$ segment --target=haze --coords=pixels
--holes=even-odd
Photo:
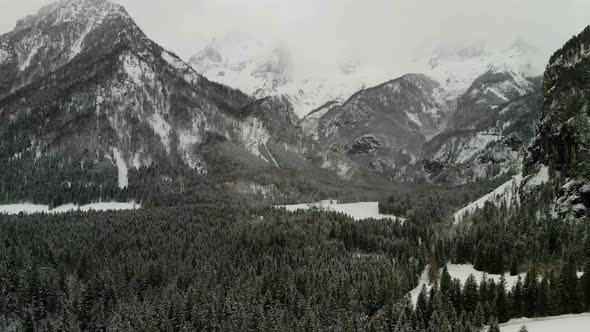
[[[238,31],[263,39],[270,38],[282,41],[289,47],[297,64],[310,72],[331,64],[356,60],[364,64],[383,67],[391,71],[402,73],[407,70],[416,49],[437,45],[470,43],[483,40],[491,47],[505,47],[518,37],[537,47],[544,57],[548,57],[567,40],[590,23],[590,0],[505,0],[485,1],[463,0],[418,0],[414,1],[382,0],[170,0],[163,1],[116,0],[124,6],[149,37],[186,59],[202,48],[213,38]],[[42,6],[51,2],[46,0],[25,0],[17,1],[0,0],[0,29],[2,33],[10,31],[18,19],[35,12]]]

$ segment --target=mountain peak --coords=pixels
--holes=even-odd
[[[109,17],[118,16],[124,18],[130,18],[123,6],[119,5],[107,0],[62,0],[43,7],[34,15],[30,15],[18,21],[15,28],[15,31],[38,27],[43,28],[60,25],[66,23],[81,23],[89,21],[99,21]]]

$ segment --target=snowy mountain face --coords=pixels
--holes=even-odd
[[[161,182],[162,186],[181,188],[186,186],[185,174],[205,174],[219,172],[230,156],[216,154],[214,159],[207,149],[221,144],[231,156],[268,170],[267,175],[280,168],[280,160],[271,150],[286,157],[305,153],[308,145],[296,127],[292,106],[287,99],[273,98],[258,101],[244,93],[207,80],[176,56],[147,38],[122,7],[105,0],[66,0],[44,8],[38,14],[20,21],[14,30],[0,37],[1,60],[0,67],[0,169],[7,170],[0,175],[1,187],[9,193],[2,198],[29,199],[43,185],[91,192],[90,196],[116,189],[136,188],[155,174],[162,175],[150,181]],[[264,66],[256,65],[262,74],[277,71],[279,61]],[[47,168],[55,170],[55,174],[47,173]],[[309,162],[301,156],[301,164]]]
[[[406,172],[408,166],[416,164],[423,144],[443,127],[449,108],[442,96],[443,92],[438,83],[426,76],[411,74],[378,86],[360,91],[341,105],[332,106],[327,112],[319,117],[318,132],[319,141],[333,150],[347,155],[377,173],[393,179]],[[311,121],[307,117],[303,123]],[[313,112],[309,117],[317,115]]]
[[[392,78],[384,76],[382,72],[374,72],[362,67],[359,62],[353,61],[335,66],[331,74],[299,75],[294,74],[296,65],[293,61],[288,48],[279,42],[263,41],[244,34],[229,34],[221,38],[215,39],[202,50],[192,57],[189,62],[196,71],[213,81],[236,88],[258,98],[270,96],[284,96],[290,101],[297,116],[302,118],[314,110],[332,102],[343,102],[354,93],[366,87],[378,84]]]
[[[211,80],[239,89],[258,98],[276,95],[279,88],[283,87],[292,80],[292,62],[288,49],[278,44],[267,41],[251,41],[251,37],[242,34],[238,35],[231,34],[219,39],[215,39],[197,54],[190,59],[189,63],[200,73]]]
[[[537,54],[534,49],[520,41],[514,43],[511,47],[500,52],[490,53],[481,45],[452,52],[443,50],[430,60],[430,68],[427,72],[438,80],[443,87],[455,108],[449,115],[446,130],[437,135],[424,146],[423,154],[425,170],[433,180],[456,183],[467,183],[478,179],[495,177],[508,173],[518,172],[521,166],[525,148],[533,135],[542,98],[540,74],[542,66],[538,65]]]
[[[427,75],[407,75],[397,80],[360,91],[342,104],[329,104],[309,114],[302,122],[305,131],[334,150],[350,154],[351,148],[366,144],[369,148],[363,153],[352,153],[373,171],[392,179],[407,180],[423,177],[439,182],[464,183],[484,178],[490,178],[517,171],[520,167],[524,150],[533,134],[541,99],[539,78],[528,76],[534,72],[533,66],[526,55],[528,51],[521,43],[500,53],[489,53],[482,47],[454,50],[444,49],[428,60]]]

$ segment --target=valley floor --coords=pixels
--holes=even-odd
[[[289,211],[305,210],[315,208],[346,214],[356,220],[360,220],[372,218],[375,219],[390,219],[390,220],[403,222],[406,219],[390,215],[380,214],[379,211],[378,202],[363,202],[344,204],[330,203],[327,201],[323,201],[319,203],[298,204],[277,206],[279,208],[285,208]]]

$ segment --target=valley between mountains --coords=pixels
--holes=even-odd
[[[60,0],[17,22],[13,30],[0,35],[0,331],[388,331],[392,332],[511,331],[524,325],[543,331],[558,325],[582,332],[590,310],[590,50],[590,27],[586,28],[548,58],[522,38],[495,49],[482,42],[432,46],[419,52],[403,76],[354,60],[328,65],[325,71],[302,75],[287,43],[242,33],[218,36],[185,60],[148,37],[123,6],[108,0]]]

